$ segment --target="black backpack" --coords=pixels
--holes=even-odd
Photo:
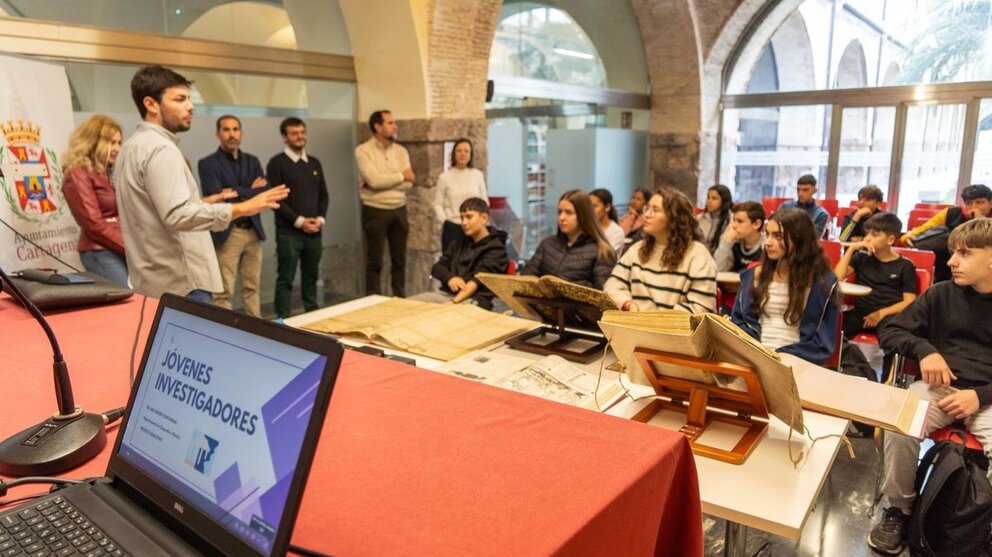
[[[960,438],[960,443],[951,440],[938,442],[926,452],[917,470],[915,486],[918,493],[908,525],[908,539],[911,557],[973,557],[980,554],[984,543],[989,534],[992,517],[992,486],[986,476],[988,462],[983,454],[964,447],[964,434],[956,431],[954,435]]]

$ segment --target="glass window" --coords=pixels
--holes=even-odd
[[[796,180],[802,175],[813,174],[822,183],[825,177],[828,156],[824,136],[824,124],[829,118],[830,106],[810,105],[725,110],[720,176],[722,181],[732,188],[735,200],[749,200],[760,201],[765,197],[795,197]],[[821,186],[817,195],[822,198],[825,188]]]
[[[992,185],[992,99],[983,99],[981,102],[975,154],[971,182],[988,185]]]
[[[529,2],[503,5],[490,56],[489,73],[494,76],[514,76],[596,87],[606,87],[606,73],[597,51],[582,28],[565,12],[556,8]]]
[[[895,107],[848,108],[843,110],[842,134],[836,197],[841,207],[846,206],[857,199],[857,193],[860,188],[868,184],[875,184],[885,193],[888,187],[895,113]]]
[[[917,105],[908,107],[906,136],[901,176],[898,215],[906,223],[910,212],[917,203],[955,203],[962,145],[965,104],[943,104],[938,105]]]

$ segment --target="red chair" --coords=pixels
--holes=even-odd
[[[830,263],[831,268],[836,267],[841,257],[841,249],[842,247],[840,242],[832,240],[821,240],[820,243],[822,248]]]
[[[787,197],[766,197],[761,201],[766,214],[766,218],[771,216],[784,202],[793,198]]]
[[[507,265],[506,274],[513,276],[517,274],[517,263],[514,259],[509,259]]]
[[[839,204],[837,199],[824,199],[822,200],[818,200],[817,203],[827,211],[831,219],[835,217],[838,213]]]
[[[699,207],[695,207],[693,208],[694,216],[697,216],[701,214],[705,211],[705,208]]]
[[[933,209],[937,211],[954,206],[953,204],[947,204],[925,203],[916,203],[913,209]]]
[[[838,228],[842,227],[845,218],[849,214],[857,210],[857,206],[851,206],[849,207],[840,207],[837,212],[836,219],[836,223]]]
[[[913,262],[915,268],[919,270],[926,270],[929,274],[931,279],[934,272],[935,260],[935,253],[931,251],[902,247],[894,247],[892,251],[908,259]],[[921,293],[926,289],[924,288],[917,293]]]

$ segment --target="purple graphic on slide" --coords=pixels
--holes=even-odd
[[[325,358],[320,357],[301,372],[285,387],[261,408],[276,481],[259,499],[262,509],[262,519],[276,523],[281,516],[285,503],[290,481],[295,469],[315,399],[316,393],[326,362]]]

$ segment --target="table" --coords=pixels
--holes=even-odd
[[[687,444],[680,434],[501,390],[350,351],[345,354],[292,542],[337,555],[702,555],[701,515],[694,462]],[[140,296],[116,305],[48,315],[71,370],[77,401],[93,412],[125,404],[129,388],[127,361],[141,309]],[[0,328],[17,349],[4,349],[4,404],[0,404],[0,436],[5,437],[38,421],[56,406],[50,376],[51,356],[45,336],[27,313],[5,296],[0,296]],[[99,457],[65,475],[74,478],[103,475],[110,452],[109,444]],[[142,345],[157,302],[149,298],[142,330]],[[12,496],[35,492],[27,485],[12,492]]]
[[[807,457],[797,469],[789,459],[787,440],[790,428],[776,418],[771,418],[768,432],[744,465],[734,465],[703,457],[695,458],[703,512],[726,520],[728,524],[726,546],[728,555],[743,556],[747,528],[755,528],[793,540],[797,540],[822,488],[841,443],[839,436],[846,432],[848,421],[809,411],[804,411],[804,422],[813,437],[834,435],[818,442],[810,449],[810,439],[793,433],[792,442],[796,451],[809,450]],[[370,296],[287,319],[286,324],[298,326],[348,311],[362,308],[389,299],[382,296]],[[626,418],[632,416],[649,401],[622,402],[609,410],[608,414]],[[416,358],[418,366],[432,369],[441,362],[386,348],[386,352]],[[500,345],[491,349],[520,357],[537,359],[541,357]],[[649,424],[676,430],[682,423],[666,423],[666,415],[659,415]],[[648,386],[632,385],[631,390],[636,397],[649,396],[654,393]],[[599,373],[599,361],[579,366],[590,373]],[[348,338],[345,343],[364,344],[358,340]],[[616,360],[611,351],[605,364]]]
[[[870,287],[863,285],[844,281],[840,281],[839,286],[841,295],[860,297],[869,295],[872,291]],[[735,285],[740,285],[740,274],[732,271],[724,271],[717,274],[717,280],[718,284]]]

